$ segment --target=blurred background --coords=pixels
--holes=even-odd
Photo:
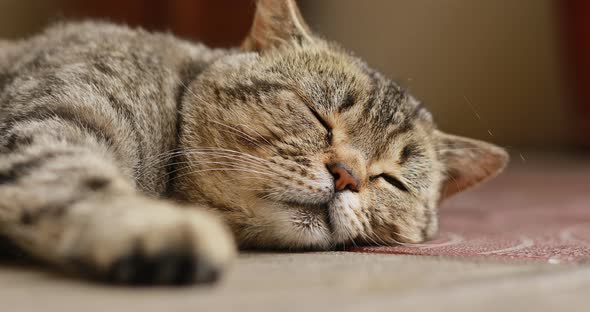
[[[526,151],[538,150],[555,151],[581,151],[590,148],[590,78],[590,1],[578,0],[443,0],[373,0],[369,1],[347,0],[299,0],[305,19],[318,34],[340,43],[375,67],[407,87],[431,109],[440,127],[446,131],[492,141],[526,157]],[[19,38],[33,34],[49,23],[65,19],[100,18],[156,30],[170,31],[184,37],[202,41],[216,47],[237,46],[248,30],[254,10],[254,0],[128,0],[124,1],[104,0],[75,1],[71,0],[0,0],[0,38]]]

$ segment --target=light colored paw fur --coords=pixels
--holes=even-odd
[[[232,237],[219,220],[204,210],[177,207],[167,202],[137,197],[124,197],[100,202],[81,203],[74,208],[57,247],[57,258],[69,260],[65,263],[75,269],[94,273],[97,278],[116,283],[145,284],[182,284],[196,282],[213,282],[234,256],[235,248]]]

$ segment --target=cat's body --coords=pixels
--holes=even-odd
[[[101,23],[80,23],[53,26],[40,36],[18,42],[0,42],[0,233],[34,256],[60,266],[120,282],[169,283],[211,280],[232,257],[235,248],[228,227],[240,246],[258,248],[327,249],[342,243],[392,244],[399,241],[420,242],[433,235],[437,229],[436,206],[440,199],[495,174],[507,162],[504,151],[484,143],[440,133],[423,107],[401,88],[344,51],[310,34],[292,1],[261,0],[253,29],[241,50],[215,50],[170,36]]]
[[[96,230],[105,234],[120,236],[128,235],[124,224],[138,220],[121,220],[124,211],[107,211],[117,206],[134,205],[139,211],[128,216],[133,219],[147,218],[147,222],[168,222],[159,226],[176,230],[179,225],[165,218],[188,219],[170,204],[172,212],[157,207],[169,205],[148,198],[165,196],[169,166],[157,161],[158,157],[177,148],[179,105],[189,82],[208,64],[223,52],[211,50],[201,45],[187,43],[168,35],[150,33],[102,23],[77,23],[54,26],[41,35],[26,41],[4,45],[0,53],[0,149],[2,155],[0,181],[0,231],[9,237],[18,236],[16,244],[44,259],[60,265],[70,262],[107,261],[83,259],[100,255],[75,255],[89,252],[67,244],[84,246],[93,243],[78,236],[83,241],[59,244],[64,235],[83,236],[64,232],[87,230],[79,228],[88,226],[84,220],[68,220],[67,214],[76,209],[67,207],[74,205],[112,205],[101,201],[121,201],[110,208],[101,209],[113,219],[105,221]],[[171,242],[161,242],[162,256],[155,251],[154,257],[171,257],[170,262],[187,262],[179,248]],[[146,224],[146,229],[135,229],[137,236],[150,235],[159,236],[157,225]],[[220,246],[213,247],[231,255],[231,240],[222,236]],[[126,245],[119,247],[117,258],[133,257],[133,249]],[[104,253],[116,246],[94,246],[95,252]],[[142,216],[149,213],[151,204],[156,211],[153,216]],[[190,277],[191,267],[186,267],[183,273]],[[132,240],[124,244],[138,244]],[[186,257],[193,257],[188,250]]]
[[[151,195],[160,196],[166,191],[165,168],[149,166],[149,160],[176,148],[179,106],[188,84],[215,59],[228,52],[209,49],[202,45],[187,43],[169,35],[149,33],[141,30],[101,23],[86,22],[53,26],[43,34],[25,41],[6,46],[0,52],[0,87],[2,99],[0,103],[0,122],[3,126],[1,134],[10,134],[6,128],[12,128],[11,119],[28,119],[24,115],[34,115],[39,119],[46,119],[53,115],[62,116],[66,119],[78,119],[77,123],[85,125],[100,138],[109,142],[124,174],[133,178],[140,190]]]

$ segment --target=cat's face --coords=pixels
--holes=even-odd
[[[260,1],[253,30],[244,45],[245,52],[225,57],[208,68],[191,86],[185,100],[181,145],[186,151],[182,158],[184,165],[177,177],[177,189],[190,201],[201,202],[218,209],[233,228],[241,246],[259,247],[324,249],[341,244],[391,244],[397,242],[420,242],[432,236],[437,230],[437,205],[440,199],[495,174],[506,163],[506,155],[502,150],[485,143],[447,135],[437,131],[430,115],[419,102],[394,83],[371,69],[350,54],[311,35],[291,1]]]

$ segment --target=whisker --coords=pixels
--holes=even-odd
[[[211,122],[212,122],[232,130],[241,137],[247,140],[261,149],[269,151],[268,147],[263,146],[258,143],[255,138],[245,132],[240,130],[235,127],[225,124],[215,120],[211,120]]]
[[[269,161],[265,163],[253,160],[240,155],[230,154],[222,152],[210,152],[204,151],[200,152],[196,151],[191,151],[193,152],[188,152],[183,155],[200,155],[216,157],[221,158],[225,158],[237,161],[241,161],[241,162],[263,167],[268,168]]]
[[[240,155],[260,161],[264,162],[268,162],[268,160],[259,157],[246,153],[234,150],[216,147],[199,147],[197,148],[192,148],[185,150],[188,152],[195,150],[193,151],[211,151],[226,152]]]
[[[240,126],[245,127],[256,133],[260,138],[264,140],[267,144],[271,145],[273,144],[269,141],[262,135],[257,131],[256,130],[252,128],[247,125],[243,124],[240,124]]]
[[[268,172],[272,172],[268,166],[263,165],[245,160],[232,157],[234,156],[220,155],[212,155],[214,157],[203,159],[191,159],[186,161],[180,162],[169,163],[162,166],[155,168],[160,168],[182,164],[191,163],[204,163],[210,160],[215,157],[216,158],[227,159],[234,162],[225,161],[224,164],[231,164],[236,166],[241,165],[247,165],[252,166],[260,170],[263,170]],[[209,162],[212,164],[215,162]],[[198,154],[197,152],[193,154]]]
[[[244,169],[228,168],[216,168],[212,169],[206,169],[191,171],[185,174],[174,177],[174,179],[176,179],[189,175],[197,173],[207,172],[220,171],[237,171],[244,172],[255,173],[272,177],[276,177],[277,176],[265,173],[264,173],[253,170]]]

